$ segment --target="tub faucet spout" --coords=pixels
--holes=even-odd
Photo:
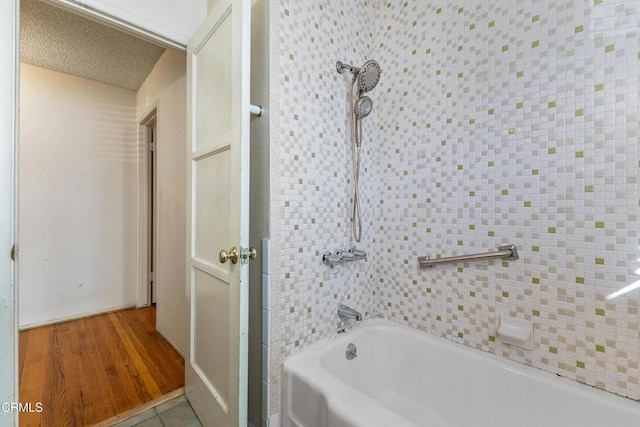
[[[361,321],[362,317],[360,313],[352,308],[349,307],[343,304],[341,304],[338,309],[338,316],[343,319],[354,319],[357,321]]]

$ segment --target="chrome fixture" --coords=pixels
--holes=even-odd
[[[363,250],[354,247],[346,251],[342,250],[338,250],[334,253],[327,251],[323,252],[322,261],[325,265],[329,265],[332,266],[341,264],[344,262],[366,259],[366,252]]]
[[[372,90],[376,87],[379,82],[381,73],[381,69],[379,63],[374,60],[367,60],[360,70],[358,74],[358,87],[361,92],[368,92]]]
[[[349,343],[345,352],[346,359],[350,361],[357,357],[357,348],[354,343]]]
[[[333,254],[329,251],[325,251],[323,254],[322,258],[322,262],[326,265],[334,266],[342,263],[342,259],[339,252]]]
[[[343,304],[339,304],[341,305],[338,308],[338,316],[342,319],[354,319],[361,322],[362,318],[361,314],[357,311]]]
[[[368,60],[360,69],[352,65],[337,61],[336,66],[337,71],[342,74],[347,71],[354,75],[354,82],[356,82],[360,93],[365,92],[369,92],[375,88],[379,81],[381,73],[381,69],[379,63],[374,60]]]
[[[355,105],[355,114],[357,118],[361,119],[367,117],[371,113],[373,105],[371,98],[367,96],[363,96],[359,98]]]
[[[341,261],[345,262],[346,261],[351,261],[355,260],[355,256],[352,252],[348,251],[344,252],[340,252],[339,255],[341,259]]]
[[[428,256],[422,257],[418,257],[419,264],[421,268],[432,267],[439,264],[443,264],[467,261],[473,261],[499,258],[507,260],[515,260],[520,259],[515,245],[506,245],[498,247],[498,251],[466,255],[432,259]]]
[[[372,90],[376,87],[379,82],[381,74],[381,69],[379,64],[374,60],[369,60],[360,68],[337,61],[336,68],[340,75],[347,71],[353,75],[352,81],[350,98],[351,108],[351,134],[352,156],[354,183],[354,189],[352,221],[352,233],[356,242],[360,242],[362,235],[361,210],[360,211],[359,188],[360,150],[362,139],[362,119],[366,117],[371,113],[373,106],[373,101],[367,96],[362,95]]]
[[[354,130],[356,137],[356,146],[358,149],[358,162],[357,167],[359,173],[359,147],[361,146],[362,126],[362,119],[368,116],[371,112],[373,107],[373,103],[371,99],[367,96],[361,96],[356,102],[354,106],[354,113],[356,120],[355,122],[356,126]],[[354,181],[358,182],[357,181],[359,177],[354,177]],[[358,214],[359,212],[359,204],[358,206]],[[359,201],[359,194],[358,199]]]
[[[365,259],[366,259],[367,254],[366,253],[364,250],[358,249],[355,247],[352,248],[348,250],[354,254],[356,260]]]
[[[344,71],[348,71],[353,74],[357,74],[360,70],[358,68],[348,64],[346,64],[340,61],[337,61],[336,66],[338,73],[343,74]]]

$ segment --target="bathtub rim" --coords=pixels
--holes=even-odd
[[[613,411],[622,410],[635,412],[640,418],[640,401],[627,396],[623,396],[538,367],[513,360],[506,357],[473,347],[398,323],[394,320],[381,317],[373,317],[364,320],[343,333],[332,336],[312,344],[285,359],[282,364],[281,421],[287,416],[287,375],[294,374],[314,383],[320,388],[329,407],[334,406],[331,398],[327,397],[332,390],[330,386],[349,385],[325,370],[321,363],[323,353],[345,347],[352,340],[374,328],[399,329],[424,341],[429,345],[434,345],[447,351],[464,352],[464,356],[480,362],[489,363],[512,374],[522,375],[534,381],[548,384],[548,386],[561,389],[582,399],[596,399],[601,405]],[[367,396],[362,394],[365,400],[372,400]],[[326,373],[318,377],[318,371]],[[342,398],[346,395],[341,393],[338,397]]]

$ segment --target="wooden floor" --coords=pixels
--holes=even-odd
[[[20,417],[20,426],[72,427],[93,425],[184,386],[184,359],[155,331],[155,306],[141,309],[130,309],[19,332],[20,400],[22,404],[30,402],[35,410],[37,401],[42,403],[42,412],[21,412]]]

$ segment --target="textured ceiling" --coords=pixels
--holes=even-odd
[[[37,0],[21,0],[21,16],[20,20],[21,32],[20,48],[21,62],[131,90],[137,91],[166,49],[69,12],[41,2]]]

